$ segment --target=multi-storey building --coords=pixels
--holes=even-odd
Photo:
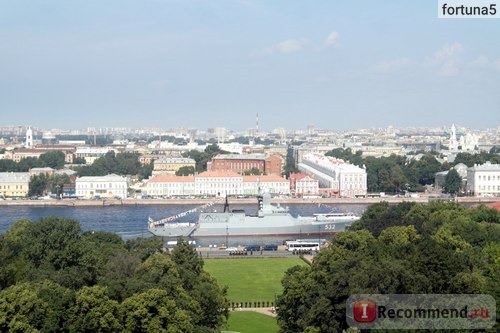
[[[367,196],[367,178],[366,169],[347,163],[343,160],[325,156],[318,154],[309,154],[304,157],[301,163],[298,164],[298,168],[303,172],[311,174],[318,180],[321,192],[330,195],[345,197]]]
[[[290,184],[288,180],[280,176],[272,175],[251,175],[249,176],[243,176],[243,195],[249,195],[254,196],[266,192],[277,195],[286,195],[290,194]]]
[[[256,169],[268,175],[281,175],[283,163],[283,158],[278,155],[254,154],[242,154],[238,155],[230,154],[222,154],[214,157],[207,165],[207,171],[232,171],[241,174],[252,169]]]
[[[65,163],[72,164],[75,150],[74,146],[62,145],[40,145],[33,148],[19,148],[12,150],[7,150],[5,153],[5,158],[10,159],[18,163],[21,159],[30,157],[35,158],[39,158],[43,154],[53,151],[62,151],[65,156]]]
[[[196,195],[208,195],[212,196],[231,195],[237,195],[242,193],[243,181],[243,177],[240,175],[232,171],[207,171],[201,173],[196,176],[194,182]]]
[[[4,198],[15,197],[23,197],[27,196],[29,189],[30,174],[27,172],[0,172],[0,196]]]
[[[194,176],[186,176],[164,175],[157,175],[152,178],[147,182],[146,187],[147,194],[151,196],[159,197],[182,196],[190,196],[195,194]]]
[[[319,180],[315,179],[310,175],[305,173],[291,173],[289,178],[290,182],[290,192],[294,195],[298,196],[309,195],[319,195]]]
[[[113,174],[103,176],[89,176],[77,178],[75,181],[75,189],[77,197],[88,198],[93,198],[97,197],[104,198],[112,198],[116,197],[123,198],[127,198],[128,184],[128,178]]]
[[[289,182],[285,179],[279,176],[264,175],[256,176],[243,176],[231,171],[207,171],[195,176],[157,175],[150,179],[146,186],[147,194],[153,196],[188,196],[192,195],[201,196],[220,196],[255,195],[265,192],[273,194],[289,194]]]
[[[109,147],[77,147],[76,150],[75,155],[77,158],[81,158],[85,159],[86,164],[90,165],[94,163],[94,161],[101,157],[105,156],[108,152],[115,151],[113,152],[118,153],[119,151],[113,148]]]
[[[157,175],[166,174],[174,174],[182,167],[191,167],[195,168],[196,164],[196,160],[189,158],[160,158],[162,159],[155,160],[152,173],[153,176]]]
[[[467,172],[468,168],[465,164],[461,163],[459,163],[453,167],[458,173],[462,179],[461,190],[465,189],[467,181]],[[445,184],[446,177],[449,171],[450,170],[445,170],[447,171],[443,171],[435,173],[435,181],[434,185],[435,189],[443,189],[443,188]]]
[[[467,193],[471,195],[482,196],[500,196],[500,164],[491,164],[491,162],[486,162],[485,164],[479,165],[475,165],[467,169]]]
[[[49,176],[53,175],[55,170],[49,167],[44,167],[42,168],[31,168],[29,171],[29,172],[31,176],[35,175],[39,175],[44,174],[47,176]]]

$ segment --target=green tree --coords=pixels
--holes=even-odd
[[[69,310],[69,314],[67,319],[69,323],[69,328],[71,332],[114,332],[123,331],[121,306],[115,301],[108,298],[105,288],[100,286],[93,286],[91,287],[84,287],[76,293],[75,304]]]
[[[31,176],[29,184],[28,196],[41,196],[45,195],[47,187],[48,187],[49,180],[47,175],[45,174],[37,174],[39,175],[35,175]]]
[[[287,150],[287,156],[286,154],[285,164],[283,172],[283,176],[287,178],[289,177],[290,173],[298,173],[299,171],[296,164],[294,156],[293,148],[290,145]]]
[[[0,291],[0,331],[5,332],[33,332],[46,331],[45,319],[54,315],[50,305],[38,297],[35,286],[29,283],[22,283],[10,287],[4,290]]]
[[[211,160],[215,156],[219,154],[229,154],[229,152],[220,149],[217,144],[213,143],[213,144],[207,146],[203,152],[195,150],[191,150],[187,152],[182,154],[183,157],[188,157],[194,159],[196,163],[196,172],[202,172],[207,170],[207,162]]]
[[[30,169],[39,167],[43,167],[45,166],[43,162],[39,159],[34,157],[25,157],[27,158],[22,158],[17,164],[17,171],[20,172],[28,172]]]
[[[195,168],[192,166],[181,166],[175,173],[175,175],[179,176],[183,176],[194,175],[195,173]]]
[[[139,175],[140,179],[147,179],[151,177],[153,169],[154,169],[154,161],[149,162],[151,163],[142,166]]]
[[[66,174],[54,174],[49,177],[48,180],[47,188],[49,192],[54,193],[55,193],[59,198],[62,193],[64,184],[68,184],[71,182],[69,176]]]
[[[187,290],[191,290],[198,280],[198,278],[203,270],[203,261],[198,255],[195,248],[191,245],[183,238],[179,238],[177,244],[173,249],[171,254],[172,261],[176,263],[181,277],[183,282],[184,288]]]
[[[17,172],[18,170],[18,165],[15,161],[7,159],[0,159],[0,172]]]
[[[458,173],[453,167],[448,173],[445,178],[445,182],[443,188],[443,189],[445,193],[456,194],[458,193],[461,187],[462,179],[460,175]]]
[[[325,156],[330,156],[339,159],[341,159],[352,164],[362,167],[364,163],[362,156],[362,151],[360,150],[356,151],[356,153],[352,153],[352,152],[351,148],[345,148],[347,149],[340,148],[336,148],[332,150],[325,153]]]
[[[496,298],[500,297],[500,289],[496,282],[500,277],[498,256],[500,247],[496,246],[500,237],[500,226],[494,222],[478,222],[477,220],[496,220],[495,216],[481,209],[469,209],[450,202],[433,202],[425,205],[413,204],[390,206],[384,203],[371,206],[359,222],[352,227],[359,230],[338,233],[328,247],[320,251],[310,267],[297,267],[288,271],[283,280],[284,292],[278,299],[278,322],[282,332],[337,332],[347,329],[345,318],[345,306],[347,298],[353,294],[409,294],[442,293],[489,294]]]
[[[254,168],[249,169],[251,170],[247,170],[243,173],[246,175],[260,175],[264,174],[264,172],[260,170],[259,169],[254,167]]]
[[[39,159],[43,162],[44,166],[49,167],[55,169],[61,169],[64,167],[65,161],[65,154],[61,151],[50,151],[41,155],[40,155]]]
[[[82,165],[86,164],[86,162],[85,158],[81,157],[75,157],[73,160],[73,164],[84,164]]]
[[[181,333],[195,332],[189,314],[184,310],[178,308],[175,301],[169,297],[166,291],[159,289],[151,289],[145,292],[131,296],[122,303],[122,314],[124,318],[124,332],[150,332]]]

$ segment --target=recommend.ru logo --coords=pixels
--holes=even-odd
[[[346,312],[348,325],[361,329],[485,329],[493,327],[496,321],[496,303],[493,297],[489,295],[435,294],[362,294],[350,296],[347,301]]]

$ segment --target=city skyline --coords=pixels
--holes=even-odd
[[[296,1],[114,1],[47,1],[0,3],[0,40],[5,48],[0,55],[0,107],[3,123],[62,129],[93,127],[164,128],[190,127],[195,128],[223,127],[239,130],[255,127],[255,116],[259,113],[259,127],[266,132],[276,128],[305,128],[309,123],[323,129],[343,130],[363,128],[448,126],[453,123],[472,128],[494,128],[499,125],[500,97],[500,44],[491,39],[500,34],[500,26],[495,19],[438,19],[436,1],[405,3],[394,1],[375,3],[366,1],[334,3],[328,2],[303,3]]]

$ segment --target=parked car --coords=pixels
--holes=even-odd
[[[268,244],[264,245],[262,249],[265,251],[277,251],[278,249],[278,245],[276,244]]]
[[[253,245],[248,245],[243,249],[246,251],[259,251],[261,250],[261,246],[256,244],[251,244]]]

